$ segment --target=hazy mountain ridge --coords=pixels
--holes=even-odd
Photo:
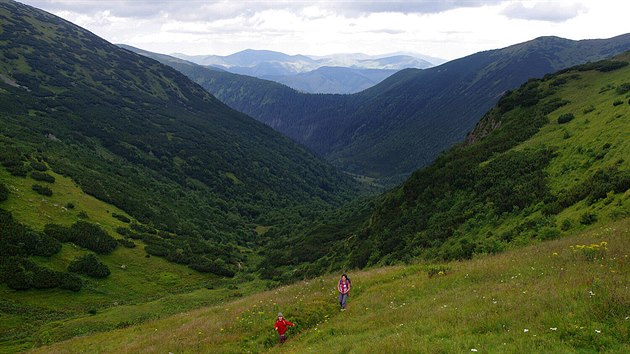
[[[278,52],[263,50],[253,50],[249,49],[228,56],[206,55],[191,56],[175,52],[172,56],[205,66],[220,68],[232,73],[251,76],[274,81],[281,83],[300,91],[311,93],[355,93],[372,86],[379,82],[396,71],[406,68],[426,68],[436,65],[426,60],[408,55],[399,54],[395,55],[371,56],[363,54],[342,54],[314,57],[303,55],[289,55]],[[444,60],[427,57],[439,64]],[[327,69],[325,74],[321,69],[332,67],[336,69]]]
[[[259,65],[267,63],[276,64],[286,70],[283,74],[294,74],[308,72],[324,66],[372,69],[382,69],[399,70],[412,67],[423,69],[444,62],[444,60],[435,58],[425,59],[407,54],[381,55],[351,54],[335,54],[324,56],[294,55],[289,55],[279,52],[264,50],[255,50],[249,49],[226,56],[212,55],[187,55],[179,53],[169,54],[172,56],[205,66],[221,66],[232,72],[240,74],[249,74],[239,71],[248,68],[253,71]],[[261,71],[254,76],[270,74]],[[237,68],[233,72],[230,68]]]
[[[345,96],[331,95],[303,95],[281,87],[268,88],[265,82],[248,80],[239,83],[239,77],[197,71],[193,79],[230,106],[247,113],[313,150],[338,166],[351,172],[378,177],[404,176],[419,167],[427,165],[442,151],[463,139],[485,112],[493,106],[504,92],[514,88],[533,77],[540,77],[555,70],[620,53],[630,48],[630,34],[607,39],[573,41],[556,37],[543,37],[501,49],[481,52],[424,70],[410,69],[401,70],[375,86],[360,93]]]

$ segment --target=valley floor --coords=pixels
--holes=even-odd
[[[578,235],[545,242],[492,256],[484,256],[468,261],[434,265],[422,264],[381,268],[350,273],[354,286],[347,311],[339,312],[336,302],[336,283],[338,275],[330,275],[259,293],[232,301],[118,330],[78,338],[33,350],[34,353],[108,352],[115,353],[234,353],[242,352],[301,353],[462,353],[466,352],[505,353],[582,353],[599,352],[630,353],[630,219],[626,218],[601,227],[587,230]],[[287,342],[279,346],[273,324],[278,311],[297,325],[289,329]]]

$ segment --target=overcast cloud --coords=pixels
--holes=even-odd
[[[48,11],[89,30],[113,43],[123,43],[159,53],[212,54],[226,55],[249,48],[281,51],[290,54],[324,55],[334,53],[357,53],[378,54],[398,52],[414,52],[448,59],[452,59],[484,50],[499,48],[545,35],[552,35],[573,39],[606,38],[630,32],[626,16],[630,11],[630,2],[609,0],[504,1],[496,0],[416,0],[406,1],[392,0],[370,1],[357,0],[331,1],[268,1],[248,0],[244,1],[160,0],[23,0],[22,2]]]

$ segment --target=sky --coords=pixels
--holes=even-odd
[[[80,26],[113,43],[124,44],[163,54],[181,53],[189,55],[227,55],[246,49],[274,50],[288,54],[323,55],[338,53],[363,53],[373,55],[392,53],[417,53],[450,60],[485,50],[497,49],[543,36],[551,35],[575,40],[612,37],[630,32],[630,1],[606,0],[505,1],[495,0],[384,0],[376,1],[354,0],[271,0],[213,1],[191,0],[18,0],[23,3],[48,11]]]

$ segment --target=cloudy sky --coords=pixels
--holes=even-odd
[[[581,0],[511,1],[489,0],[382,0],[378,1],[350,0],[335,1],[331,0],[227,0],[223,1],[185,0],[18,0],[24,3],[46,10],[89,30],[113,43],[123,43],[159,53],[209,54],[228,55],[248,48],[280,51],[289,54],[322,55],[336,53],[354,53],[379,54],[401,52],[415,52],[451,60],[480,51],[499,48],[547,35],[553,35],[571,39],[607,38],[629,32],[630,1],[604,0]]]

